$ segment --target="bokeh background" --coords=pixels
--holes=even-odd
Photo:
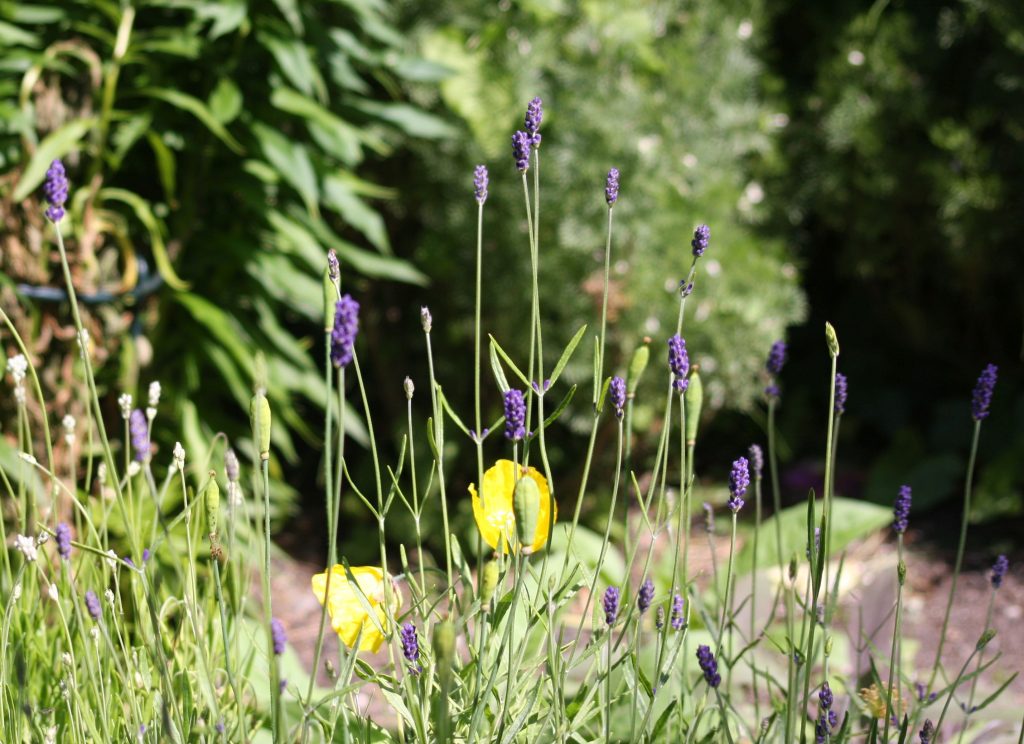
[[[385,450],[398,448],[407,374],[427,390],[419,307],[432,308],[439,378],[457,410],[470,410],[475,219],[471,168],[486,162],[492,175],[484,235],[485,326],[514,354],[524,349],[529,263],[519,180],[508,143],[533,95],[544,98],[541,193],[542,309],[552,359],[582,323],[597,319],[605,219],[603,176],[614,165],[623,175],[616,209],[609,358],[619,372],[646,335],[652,339],[652,365],[637,400],[641,456],[656,432],[663,351],[695,224],[711,225],[712,245],[703,261],[685,335],[708,391],[698,476],[723,481],[730,461],[763,436],[762,363],[772,340],[790,341],[779,424],[786,501],[800,500],[820,479],[828,383],[823,321],[837,326],[850,393],[839,456],[839,492],[887,504],[900,482],[914,483],[921,541],[951,554],[970,432],[969,393],[987,362],[1000,365],[1000,382],[982,441],[973,520],[984,533],[978,566],[1019,539],[1024,503],[1024,395],[1020,384],[1024,312],[1024,7],[1013,0],[682,2],[587,0],[318,0],[30,0],[0,4],[0,298],[41,361],[54,422],[67,412],[83,418],[73,331],[39,197],[41,178],[51,158],[64,157],[73,186],[69,243],[93,338],[101,339],[100,376],[112,417],[124,389],[142,398],[151,379],[163,383],[161,423],[153,434],[167,458],[175,440],[200,453],[222,431],[246,454],[248,401],[255,378],[265,377],[275,413],[274,501],[281,541],[295,550],[318,553],[323,534],[318,417],[323,398],[319,276],[328,247],[341,255],[346,288],[362,302],[362,346]],[[553,465],[566,495],[582,469],[584,397],[556,427]],[[468,529],[468,502],[461,489],[476,469],[465,443],[451,442],[449,488],[457,521]],[[354,561],[360,557],[360,510],[349,503],[341,537]],[[568,381],[586,382],[589,356],[582,352],[566,372]],[[15,403],[3,395],[0,417],[10,433]],[[497,416],[497,390],[486,385],[486,408]]]

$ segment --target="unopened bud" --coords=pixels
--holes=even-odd
[[[536,481],[528,475],[523,475],[516,483],[513,496],[513,512],[515,517],[518,541],[524,554],[532,553],[532,546],[536,532],[539,515],[541,495]]]
[[[900,586],[903,586],[905,582],[907,569],[904,561],[900,560],[897,567],[898,581]]]
[[[264,391],[259,389],[250,401],[250,413],[253,435],[258,447],[261,460],[269,460],[271,425],[271,409]]]
[[[424,306],[420,310],[421,323],[424,333],[430,333],[432,328],[432,317],[428,307]]]
[[[481,602],[485,604],[489,602],[493,596],[499,580],[499,567],[497,561],[491,560],[484,565],[479,589]]]
[[[408,400],[412,400],[414,393],[415,387],[413,382],[411,378],[407,376],[403,382],[403,386],[405,394]]]
[[[830,356],[834,358],[839,356],[839,345],[837,336],[834,327],[827,321],[825,325],[826,340]]]
[[[218,530],[218,524],[220,491],[219,486],[216,480],[216,473],[212,469],[209,473],[209,480],[204,491],[204,496],[208,529],[212,541],[216,541],[216,537]]]
[[[651,339],[648,337],[644,337],[642,345],[635,350],[631,359],[627,374],[627,392],[630,397],[634,396],[641,378],[648,364],[650,353],[649,346]]]
[[[703,396],[703,389],[697,366],[694,366],[689,378],[689,383],[684,394],[686,421],[686,445],[695,445],[700,418]]]

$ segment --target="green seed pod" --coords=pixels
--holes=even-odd
[[[330,333],[333,329],[334,325],[335,311],[338,298],[338,292],[335,284],[330,275],[330,269],[325,269],[323,277],[324,324],[324,329],[326,333]]]
[[[634,351],[627,373],[627,393],[630,398],[634,396],[640,380],[648,364],[650,355],[649,345],[651,340],[649,337],[644,337],[643,344]]]
[[[702,382],[698,373],[698,369],[695,365],[689,378],[688,387],[684,394],[686,417],[686,445],[695,445],[700,418],[703,396]]]
[[[261,460],[269,460],[271,425],[271,409],[264,391],[259,389],[251,400],[250,407],[251,424],[254,438],[258,446]]]
[[[907,569],[904,561],[900,560],[898,563],[897,569],[899,585],[903,586],[905,582]]]
[[[518,541],[524,554],[531,552],[539,517],[539,511],[541,496],[539,488],[535,480],[528,476],[522,476],[516,484],[513,496],[513,512],[515,517]]]
[[[826,339],[830,357],[838,357],[839,353],[839,345],[837,336],[834,327],[828,322],[826,322],[825,327]]]
[[[976,649],[980,652],[996,635],[996,630],[989,628],[983,633],[977,642]]]
[[[479,587],[479,593],[482,604],[488,603],[493,596],[499,580],[499,567],[497,561],[491,560],[484,565]]]
[[[449,620],[443,620],[433,627],[433,651],[438,672],[443,675],[451,673],[455,658],[455,629],[453,623]]]
[[[209,480],[204,492],[204,497],[208,527],[208,531],[211,537],[211,541],[215,542],[218,530],[218,523],[220,492],[219,486],[216,480],[216,473],[212,469],[209,473]]]
[[[826,656],[830,656],[832,652],[833,644],[833,636],[829,635],[826,639],[824,648],[824,652]]]

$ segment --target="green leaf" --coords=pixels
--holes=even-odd
[[[357,109],[396,126],[410,136],[428,139],[446,139],[455,137],[458,133],[456,129],[440,118],[408,104],[400,103],[383,103],[367,100],[357,100],[352,105]]]
[[[176,161],[174,155],[158,133],[151,130],[147,134],[147,139],[153,151],[161,184],[164,190],[166,200],[170,203],[175,202],[176,180]]]
[[[284,181],[291,185],[298,192],[310,214],[318,216],[319,187],[316,173],[306,147],[300,143],[291,141],[277,130],[263,124],[254,124],[253,131],[260,143],[262,152]]]
[[[491,344],[489,347],[489,356],[493,373],[500,392],[504,395],[510,388],[498,357],[495,345]]]
[[[362,160],[362,149],[357,129],[334,114],[312,99],[292,89],[285,87],[280,87],[275,89],[271,95],[271,103],[277,108],[305,119],[312,135],[322,147],[347,165],[354,166]]]
[[[550,380],[552,385],[556,382],[567,364],[586,331],[587,326],[585,323],[577,332],[566,346],[556,364],[551,374]]]
[[[494,338],[489,334],[491,346],[511,370],[527,388],[530,388],[530,382],[500,346]]]
[[[891,509],[857,500],[833,496],[829,554],[835,555],[851,542],[867,536],[892,521]],[[803,559],[807,543],[807,508],[805,504],[798,504],[787,508],[762,523],[759,539],[759,562],[761,566],[774,565],[778,556],[775,524],[773,520],[779,519],[782,536],[782,560],[785,565],[794,554]],[[736,570],[741,573],[752,570],[753,542],[748,540],[739,553],[736,560]],[[818,509],[823,506],[819,500]]]
[[[245,151],[241,145],[216,118],[202,101],[192,96],[177,90],[155,87],[142,89],[137,92],[141,95],[163,101],[175,107],[192,114],[236,154],[241,154]]]
[[[315,95],[321,100],[326,100],[326,89],[322,78],[311,57],[309,50],[299,39],[284,39],[269,33],[260,33],[256,37],[273,55],[281,71],[293,86],[309,96]]]
[[[67,123],[43,139],[37,147],[20,179],[11,198],[18,203],[23,200],[41,184],[52,161],[61,158],[77,147],[80,141],[96,122],[95,116],[83,119],[78,119]]]
[[[208,106],[211,114],[219,123],[226,125],[235,119],[241,111],[243,100],[241,92],[237,85],[228,77],[221,77],[208,99]]]
[[[149,233],[151,250],[159,272],[168,285],[177,290],[187,289],[189,285],[178,277],[169,259],[163,239],[160,224],[151,209],[149,203],[136,194],[125,189],[105,188],[99,192],[100,199],[118,201],[126,204],[133,209],[137,217],[143,224]]]

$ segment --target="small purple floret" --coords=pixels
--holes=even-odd
[[[637,599],[637,609],[641,615],[647,611],[653,602],[655,591],[655,587],[652,580],[648,577],[642,584],[638,592]]]
[[[619,170],[616,168],[611,168],[607,174],[605,191],[606,201],[609,207],[613,206],[617,200],[619,192]]]
[[[718,664],[708,645],[700,645],[697,650],[696,654],[700,667],[703,672],[705,680],[710,687],[717,688],[721,682],[721,678],[718,672]]]
[[[70,528],[66,523],[62,522],[57,525],[55,532],[55,539],[58,553],[62,559],[66,560],[70,558],[71,548],[71,533]]]
[[[934,726],[930,720],[931,719],[926,719],[922,728],[919,733],[920,740],[920,744],[931,744],[934,736]]]
[[[150,450],[150,445],[147,419],[144,413],[141,409],[134,409],[130,415],[129,426],[129,430],[132,446],[135,451],[135,461],[143,462],[149,454]]]
[[[283,623],[277,618],[272,618],[271,623],[271,634],[272,636],[274,655],[280,655],[284,653],[287,641],[287,635]]]
[[[488,197],[489,176],[487,167],[484,165],[477,165],[474,171],[474,178],[473,182],[474,188],[474,195],[475,199],[479,205],[483,205]]]
[[[691,242],[693,257],[701,257],[709,246],[710,232],[710,228],[706,225],[702,224],[695,229],[693,238]]]
[[[743,456],[733,462],[729,478],[729,482],[730,496],[727,502],[727,505],[733,513],[737,513],[743,506],[745,502],[743,498],[749,486],[750,481],[748,460]]]
[[[85,594],[85,605],[89,615],[95,621],[99,621],[102,613],[102,607],[99,598],[92,590],[88,590]]]
[[[626,401],[626,384],[624,379],[619,376],[614,376],[609,385],[609,394],[611,402],[615,410],[616,417],[620,419],[623,417],[624,408]]]
[[[669,353],[669,367],[674,376],[673,385],[678,393],[681,394],[688,388],[688,381],[687,376],[689,369],[689,360],[685,340],[677,334],[671,337],[668,341]]]
[[[524,127],[529,138],[529,144],[536,148],[540,146],[541,138],[539,131],[543,118],[543,113],[542,98],[536,97],[529,102],[524,121]]]
[[[60,221],[65,215],[64,205],[67,199],[69,186],[64,166],[59,159],[54,159],[47,171],[44,187],[45,196],[50,205],[46,211],[46,216],[55,223]]]
[[[912,492],[911,487],[903,484],[900,488],[894,503],[894,517],[893,528],[899,534],[904,533],[908,527],[912,498]]]
[[[520,131],[516,131],[512,136],[512,151],[517,170],[521,173],[525,173],[529,167],[529,163],[531,140],[530,136],[526,132]]]
[[[602,604],[605,615],[606,623],[610,626],[614,624],[618,614],[620,598],[620,590],[616,587],[608,587],[603,596]]]
[[[673,596],[670,619],[670,623],[673,629],[677,631],[681,630],[685,624],[684,599],[679,593]]]
[[[334,324],[331,334],[331,360],[333,365],[338,368],[345,367],[352,361],[354,344],[359,328],[359,303],[348,294],[344,294],[336,304]]]
[[[778,376],[781,372],[786,361],[787,346],[784,341],[778,340],[772,344],[766,363],[766,370],[773,376]]]
[[[1007,572],[1009,567],[1008,558],[1004,555],[999,555],[996,560],[992,568],[991,581],[993,588],[997,589],[1000,588]]]
[[[523,439],[526,435],[525,423],[526,407],[523,392],[516,389],[509,389],[504,396],[505,435],[510,441],[517,442]]]
[[[990,363],[981,373],[972,394],[972,418],[976,421],[980,421],[989,416],[989,409],[997,378],[998,367]]]
[[[411,622],[407,622],[402,627],[400,633],[400,638],[404,657],[410,665],[410,672],[417,675],[422,669],[419,663],[419,658],[420,654],[417,631],[415,627]]]

